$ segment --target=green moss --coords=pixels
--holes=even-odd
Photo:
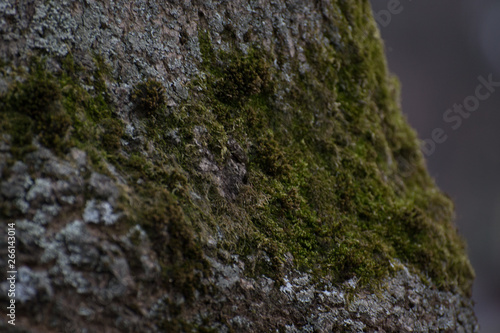
[[[41,120],[47,114],[56,111],[59,106],[57,103],[60,99],[61,95],[60,88],[57,82],[53,76],[45,70],[44,62],[34,59],[30,66],[30,75],[24,82],[14,84],[11,88],[9,93],[5,98],[6,108],[13,111],[26,115],[36,120]]]
[[[252,155],[255,157],[255,161],[259,166],[262,170],[271,176],[285,176],[289,173],[291,168],[290,164],[277,141],[272,138],[272,136],[264,136],[258,140],[256,147],[256,152]]]
[[[175,291],[182,292],[185,296],[192,297],[195,290],[199,290],[200,285],[199,280],[202,275],[206,272],[208,265],[203,256],[202,248],[200,243],[196,241],[193,227],[188,221],[182,211],[179,204],[169,191],[156,187],[150,188],[146,187],[148,189],[147,194],[150,198],[142,202],[140,219],[148,232],[153,243],[154,249],[158,255],[163,269],[162,273],[164,285],[171,286]]]
[[[132,93],[132,100],[136,107],[137,111],[144,113],[146,116],[150,117],[155,116],[156,113],[163,108],[166,102],[165,91],[161,83],[153,79],[149,79],[136,85]]]
[[[246,54],[234,48],[230,51],[214,51],[208,33],[200,31],[199,38],[205,76],[195,83],[204,90],[189,103],[213,111],[199,114],[197,120],[212,135],[228,134],[251,147],[246,153],[250,156],[246,189],[240,193],[236,203],[226,203],[223,210],[216,208],[220,201],[212,206],[215,221],[229,214],[239,226],[225,225],[227,249],[234,250],[234,237],[239,238],[236,248],[243,255],[264,251],[275,264],[270,265],[264,258],[252,266],[254,272],[276,275],[283,265],[286,253],[292,253],[296,265],[302,269],[311,269],[319,276],[329,275],[340,282],[355,276],[364,284],[375,283],[392,271],[395,257],[409,266],[416,272],[428,277],[441,288],[470,292],[473,273],[465,254],[464,243],[453,226],[453,210],[449,199],[438,191],[427,173],[415,134],[409,127],[401,114],[398,104],[398,84],[387,73],[381,42],[371,17],[368,3],[361,5],[343,1],[338,4],[342,14],[339,24],[342,36],[346,36],[343,45],[309,43],[305,51],[311,70],[299,75],[298,64],[292,70],[292,82],[280,82],[272,69],[273,55],[252,47]],[[272,96],[276,89],[288,92],[284,98],[287,104],[277,104]],[[219,162],[223,166],[229,155]]]
[[[10,86],[9,91],[1,97],[0,129],[10,134],[16,150],[20,152],[26,151],[34,138],[40,143],[58,153],[64,153],[68,148],[76,146],[87,151],[94,170],[106,173],[105,161],[116,165],[118,170],[128,178],[134,190],[120,203],[130,223],[141,224],[148,233],[162,265],[162,280],[165,286],[182,293],[187,297],[193,297],[195,289],[200,291],[198,280],[206,273],[207,264],[203,256],[202,247],[189,220],[198,212],[191,210],[186,214],[181,207],[186,207],[188,202],[187,179],[182,171],[175,167],[164,153],[168,147],[163,134],[167,124],[166,119],[158,112],[165,104],[164,90],[159,83],[151,80],[137,86],[134,92],[134,99],[142,109],[138,112],[147,112],[155,121],[145,119],[149,141],[159,147],[155,155],[145,155],[141,149],[127,149],[121,146],[121,141],[124,137],[124,124],[114,113],[114,109],[107,92],[106,82],[109,78],[109,68],[99,56],[95,58],[96,69],[89,75],[69,57],[62,59],[63,71],[51,74],[45,67],[43,61],[35,59],[27,72],[14,69],[22,79]],[[81,83],[92,85],[90,89]],[[21,152],[17,157],[22,158]]]
[[[122,122],[118,119],[110,118],[106,118],[100,123],[103,129],[102,138],[101,137],[103,147],[107,150],[113,152],[121,147],[121,139],[124,135],[124,126]]]
[[[57,149],[61,149],[64,144],[66,140],[67,133],[71,125],[71,120],[68,114],[61,110],[45,114],[42,118],[37,125],[37,130],[40,134],[40,141],[43,145]]]
[[[4,112],[0,113],[0,131],[3,133],[9,133],[12,137],[12,142],[13,146],[18,147],[23,147],[30,144],[33,138],[34,121],[28,116],[17,113],[18,112],[6,111],[4,108]]]
[[[24,146],[29,145],[34,137],[38,137],[41,143],[60,150],[66,138],[70,125],[70,120],[68,116],[64,111],[60,102],[62,97],[59,83],[55,77],[45,69],[45,65],[42,60],[34,58],[31,62],[28,75],[23,81],[18,81],[11,85],[9,90],[5,95],[1,96],[0,103],[2,106],[2,126],[4,130],[12,136],[15,147],[17,151],[22,151]]]
[[[144,127],[142,143],[121,146],[121,140],[125,138],[123,124],[117,117],[107,92],[106,81],[111,80],[110,69],[100,57],[95,57],[96,70],[88,75],[69,58],[63,59],[63,72],[49,75],[43,67],[32,67],[23,82],[14,85],[2,99],[1,128],[11,134],[16,145],[29,145],[34,137],[53,149],[76,146],[86,150],[96,166],[104,160],[115,165],[132,187],[123,205],[130,223],[139,223],[147,230],[162,266],[162,278],[165,285],[188,296],[203,289],[199,279],[208,273],[208,263],[202,258],[211,251],[204,246],[208,236],[221,235],[219,245],[230,253],[238,253],[246,261],[249,274],[281,278],[292,256],[295,267],[338,282],[357,276],[362,284],[375,286],[392,271],[395,258],[423,276],[427,276],[442,289],[470,293],[473,273],[465,254],[464,243],[453,226],[453,208],[449,199],[438,190],[427,173],[415,134],[407,124],[398,107],[398,82],[388,75],[381,44],[367,1],[361,4],[346,0],[334,3],[339,32],[343,37],[341,44],[331,34],[327,43],[309,42],[304,51],[310,70],[302,73],[296,60],[287,60],[289,67],[280,67],[286,61],[253,45],[243,52],[228,39],[229,50],[221,51],[212,47],[210,33],[199,31],[202,75],[192,81],[190,98],[177,108],[166,108],[164,87],[154,79],[139,83],[131,94],[140,128]],[[232,183],[234,176],[225,171],[231,160],[245,165],[246,174],[233,185],[221,185],[220,180]],[[217,177],[200,171],[199,165],[208,155],[219,171]],[[286,71],[290,81],[280,80],[280,71]],[[235,36],[228,30],[224,37],[231,40]],[[165,325],[182,325],[166,320]],[[82,82],[94,88],[84,90]],[[240,145],[236,152],[232,139]]]
[[[123,124],[112,117],[113,107],[109,99],[104,78],[109,76],[109,70],[100,57],[96,57],[96,68],[90,77],[86,76],[86,72],[68,56],[61,60],[63,71],[55,73],[49,72],[46,67],[44,59],[36,58],[31,59],[27,72],[20,68],[12,68],[13,73],[20,79],[11,84],[6,94],[0,96],[0,104],[2,108],[2,128],[13,137],[14,148],[20,152],[35,138],[43,145],[59,153],[74,145],[82,147],[95,146],[102,139],[104,146],[112,150],[118,148],[120,138],[123,134]],[[92,84],[90,92],[83,87],[82,81]]]

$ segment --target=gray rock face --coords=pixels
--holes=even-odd
[[[111,88],[119,97],[121,89],[126,89],[145,77],[154,77],[164,82],[170,99],[169,103],[177,103],[187,97],[186,83],[198,72],[197,64],[201,59],[198,37],[198,29],[210,29],[214,44],[225,50],[230,46],[222,38],[228,26],[234,30],[234,36],[244,50],[257,40],[267,49],[279,47],[285,58],[305,59],[303,46],[306,41],[315,40],[321,41],[325,39],[323,26],[330,18],[333,7],[329,1],[312,2],[304,1],[233,1],[229,4],[212,1],[180,1],[158,2],[137,1],[133,3],[126,1],[55,1],[24,3],[8,0],[0,6],[0,31],[3,37],[0,53],[4,59],[25,60],[33,53],[40,52],[58,56],[66,56],[69,52],[90,69],[95,66],[91,58],[91,51],[100,54],[113,66],[113,75],[123,83]],[[336,42],[342,44],[341,37],[332,26],[333,31],[327,31]],[[117,100],[118,105],[127,110],[127,100]]]
[[[163,283],[173,277],[164,274],[163,252],[154,247],[153,241],[140,223],[130,223],[125,205],[132,183],[110,164],[98,167],[90,162],[87,152],[75,147],[60,156],[35,141],[31,151],[17,158],[12,137],[4,135],[0,139],[0,203],[2,223],[15,223],[17,242],[17,299],[16,327],[7,324],[5,316],[0,317],[0,330],[7,332],[284,332],[479,332],[471,300],[458,292],[443,291],[396,260],[393,275],[382,280],[376,288],[365,288],[355,277],[339,285],[293,266],[293,258],[281,265],[285,274],[277,277],[249,273],[248,268],[257,261],[255,254],[237,255],[217,247],[225,233],[210,234],[203,246],[210,273],[202,275],[192,295]],[[190,97],[189,82],[200,73],[199,65],[201,61],[199,30],[206,29],[211,32],[212,43],[220,50],[229,50],[230,45],[223,35],[230,33],[245,53],[253,42],[280,55],[284,64],[276,75],[286,82],[292,74],[292,60],[297,62],[299,74],[307,72],[305,45],[309,41],[334,43],[340,48],[347,47],[334,22],[342,15],[330,1],[281,0],[183,1],[26,1],[4,0],[0,3],[0,57],[22,67],[32,54],[47,54],[48,67],[55,72],[60,70],[60,58],[70,55],[91,73],[96,68],[92,52],[100,54],[111,67],[111,76],[116,80],[107,86],[119,118],[123,119],[134,110],[129,95],[134,84],[150,76],[162,82],[166,90],[167,107],[176,107]],[[194,126],[192,148],[199,153],[200,159],[192,162],[200,178],[209,178],[220,197],[229,202],[235,201],[246,181],[249,163],[245,147],[233,138],[226,139],[228,160],[219,163],[213,149],[200,143],[208,130]],[[126,125],[127,146],[143,140],[141,124],[132,118]],[[198,188],[189,193],[190,200],[201,207],[206,207],[206,195]],[[0,238],[0,267],[6,267],[7,251],[6,236]],[[180,128],[164,134],[173,146],[181,145]],[[0,283],[0,300],[6,305],[8,285],[5,281]],[[16,75],[4,75],[0,80],[0,87],[11,85]],[[277,91],[275,98],[279,102],[283,94]],[[258,260],[272,262],[265,255]]]

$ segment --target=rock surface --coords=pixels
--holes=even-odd
[[[242,0],[228,1],[24,1],[4,0],[0,5],[0,96],[0,215],[3,225],[15,222],[17,249],[16,326],[9,325],[5,316],[0,317],[0,331],[14,332],[479,332],[469,293],[473,274],[451,220],[450,204],[427,176],[415,137],[399,113],[395,83],[387,74],[379,39],[367,1]],[[0,237],[0,267],[7,267],[7,237]],[[0,282],[2,304],[7,304],[8,282]]]

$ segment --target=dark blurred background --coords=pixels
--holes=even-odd
[[[442,128],[448,137],[444,143],[437,144],[434,152],[427,157],[428,168],[440,188],[454,199],[456,210],[456,222],[461,233],[467,239],[469,256],[476,272],[476,278],[473,291],[473,298],[482,333],[500,333],[500,327],[500,86],[487,99],[455,130],[443,120],[443,114],[455,104],[462,104],[465,98],[474,94],[479,83],[478,76],[486,78],[492,73],[493,81],[500,82],[500,1],[490,0],[477,1],[461,0],[419,1],[405,0],[371,0],[385,45],[390,70],[398,76],[402,84],[402,108],[412,126],[416,129],[421,140],[431,138],[433,129]]]

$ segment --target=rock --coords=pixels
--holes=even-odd
[[[16,226],[17,308],[15,328],[0,317],[0,331],[11,332],[317,332],[479,332],[470,295],[473,273],[461,239],[454,229],[452,203],[437,189],[427,173],[416,137],[405,122],[398,107],[397,87],[386,68],[382,44],[367,2],[283,0],[185,1],[77,1],[55,0],[28,2],[6,0],[0,3],[0,92],[7,117],[2,117],[0,144],[0,219]],[[7,237],[0,237],[0,267],[7,266]],[[0,283],[1,299],[8,302],[6,279]]]
[[[94,200],[87,201],[87,203],[83,215],[83,220],[87,223],[103,223],[106,225],[112,225],[119,219],[120,215],[113,213],[113,208],[109,202],[99,202],[99,203]]]
[[[80,168],[84,168],[87,164],[87,154],[83,151],[79,149],[75,148],[72,148],[70,151],[70,155],[71,159],[73,159]]]
[[[28,174],[24,174],[20,175],[15,175],[11,176],[8,180],[4,181],[0,185],[0,193],[7,199],[12,199],[17,198],[22,199],[25,197],[27,189],[29,189],[33,182]]]
[[[27,201],[32,201],[38,198],[40,198],[46,200],[50,199],[51,197],[52,188],[52,184],[50,180],[42,178],[40,178],[35,180],[35,182],[31,187],[26,196]]]
[[[97,198],[113,201],[114,202],[118,198],[119,192],[118,188],[112,180],[108,177],[104,175],[93,172],[95,173],[92,173],[89,181],[89,185],[90,189]]]

